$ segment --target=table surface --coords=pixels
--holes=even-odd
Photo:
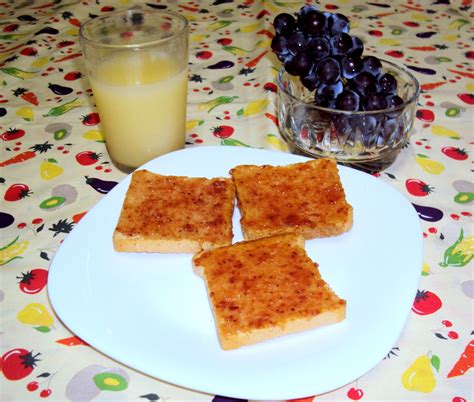
[[[1,401],[40,400],[42,396],[52,401],[119,400],[223,400],[216,396],[188,390],[145,376],[112,360],[80,341],[62,325],[49,305],[45,275],[56,250],[85,213],[103,197],[84,177],[117,182],[126,176],[112,165],[106,150],[78,42],[78,26],[88,18],[126,7],[163,8],[178,10],[190,20],[190,67],[186,145],[190,147],[211,145],[244,146],[288,152],[276,126],[275,83],[278,62],[269,49],[273,33],[272,22],[276,13],[297,11],[303,2],[259,1],[126,1],[84,0],[0,2],[0,48],[1,218],[0,351],[2,358],[0,397]],[[376,175],[420,207],[424,247],[424,263],[420,270],[419,294],[401,335],[384,360],[364,376],[328,394],[315,396],[314,400],[419,401],[473,401],[473,314],[474,283],[471,260],[474,246],[472,212],[474,185],[472,181],[474,79],[471,1],[400,1],[380,2],[320,1],[320,9],[343,13],[351,18],[351,33],[364,39],[366,52],[408,67],[417,76],[422,88],[414,131],[409,144],[391,167]],[[95,387],[91,378],[100,371],[119,373],[126,381],[123,391],[111,392]],[[38,359],[33,371],[23,367],[17,355],[30,350]],[[65,204],[47,210],[42,202],[60,193],[67,195]],[[76,156],[84,151],[94,154],[89,165]],[[373,302],[388,303],[381,288]],[[28,272],[35,274],[35,280],[28,283]]]

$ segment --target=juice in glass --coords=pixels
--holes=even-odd
[[[188,41],[188,22],[181,15],[167,11],[130,9],[111,13],[90,20],[81,27],[80,36],[86,68],[91,85],[95,103],[101,119],[101,127],[111,159],[120,169],[129,172],[155,157],[184,147],[187,97]]]
[[[96,105],[100,115],[102,127],[109,150],[116,164],[120,166],[137,167],[158,155],[164,154],[184,147],[185,139],[185,129],[187,86],[187,68],[180,68],[174,60],[141,54],[124,57],[118,54],[99,63],[90,78]]]

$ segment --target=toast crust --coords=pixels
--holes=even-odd
[[[200,252],[193,257],[193,265],[196,273],[204,277],[221,347],[226,350],[252,344],[276,337],[338,322],[345,318],[346,301],[338,297],[321,277],[317,265],[307,255],[304,249],[304,239],[301,235],[286,234],[249,241],[245,241],[208,251]]]
[[[234,207],[235,191],[232,181],[227,178],[195,178],[180,176],[165,176],[144,170],[139,170],[133,173],[131,182],[126,194],[119,219],[113,235],[114,250],[131,252],[192,253],[220,246],[231,244],[233,235],[232,230],[232,219]]]
[[[241,225],[244,238],[248,240],[279,234],[291,232],[299,234],[308,239],[334,236],[339,235],[349,230],[353,224],[353,210],[351,205],[347,203],[344,190],[340,180],[336,162],[326,158],[282,166],[272,166],[240,165],[233,168],[230,172],[235,185],[239,208],[241,213]]]

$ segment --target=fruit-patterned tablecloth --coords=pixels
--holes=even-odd
[[[57,249],[83,216],[125,175],[112,165],[103,140],[100,123],[83,65],[77,31],[84,20],[121,8],[134,7],[175,9],[187,17],[191,26],[187,147],[214,145],[264,148],[281,152],[288,151],[278,132],[275,106],[277,61],[270,50],[273,17],[280,12],[296,12],[304,2],[272,0],[216,1],[0,0],[0,198],[0,275],[0,401],[50,400],[55,401],[121,400],[126,401],[223,400],[217,396],[198,393],[145,376],[106,357],[66,330],[52,310],[47,297],[47,270]],[[474,201],[473,165],[474,81],[471,0],[429,0],[355,1],[319,1],[320,10],[343,13],[351,18],[351,33],[364,40],[366,52],[409,67],[419,80],[422,89],[413,137],[394,164],[377,177],[397,189],[418,208],[423,229],[424,263],[420,270],[419,291],[401,337],[378,365],[359,379],[325,395],[309,396],[307,400],[424,401],[460,402],[473,400],[474,369],[473,299],[474,295],[472,205]],[[383,287],[374,297],[374,303],[386,303]],[[371,259],[370,244],[366,244],[366,258]]]

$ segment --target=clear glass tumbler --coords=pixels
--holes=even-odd
[[[168,11],[132,9],[110,13],[87,21],[80,29],[80,38],[86,68],[101,121],[101,127],[111,159],[117,167],[126,172],[130,172],[149,160],[161,155],[184,147],[187,100],[188,41],[189,31],[188,21],[182,16]]]

